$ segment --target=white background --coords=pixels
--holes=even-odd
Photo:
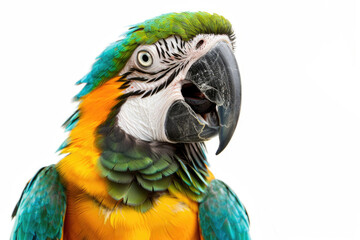
[[[1,158],[0,239],[8,239],[13,223],[10,216],[25,184],[40,167],[57,162],[61,158],[54,152],[66,137],[60,126],[76,108],[76,103],[71,102],[72,97],[81,89],[73,84],[87,73],[98,54],[111,42],[115,41],[127,26],[167,12],[194,11],[202,10],[221,14],[231,21],[237,35],[236,54],[241,72],[243,88],[243,100],[239,125],[231,142],[223,153],[215,157],[217,142],[211,142],[208,146],[211,169],[217,177],[228,183],[247,207],[251,220],[251,231],[253,239],[276,240],[341,240],[360,239],[360,59],[360,2],[356,0],[313,0],[291,1],[287,0],[193,1],[80,1],[0,1],[0,75],[1,133],[0,138]]]

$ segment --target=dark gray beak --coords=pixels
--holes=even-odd
[[[226,42],[218,42],[210,51],[195,62],[190,68],[186,76],[186,80],[190,81],[190,84],[184,84],[182,92],[185,99],[174,102],[168,111],[165,126],[167,136],[169,140],[176,142],[199,142],[207,140],[219,134],[220,143],[216,155],[225,149],[231,138],[235,130],[240,112],[241,96],[241,89],[240,76],[238,66],[232,50]]]

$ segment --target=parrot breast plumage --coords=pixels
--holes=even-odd
[[[234,44],[234,35],[230,22],[217,14],[184,12],[166,14],[130,27],[121,40],[113,43],[100,54],[89,73],[77,83],[85,86],[75,98],[79,103],[78,110],[63,124],[69,136],[58,150],[65,156],[57,164],[42,169],[26,186],[14,212],[15,224],[11,239],[60,239],[64,240],[83,239],[230,239],[249,240],[249,220],[244,206],[226,184],[216,179],[207,167],[205,141],[219,134],[220,143],[217,154],[223,150],[230,140],[235,129],[239,115],[241,98],[240,75],[233,52]]]

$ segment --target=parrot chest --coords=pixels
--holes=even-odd
[[[182,196],[164,195],[158,198],[151,209],[143,213],[129,206],[119,206],[111,209],[100,204],[92,199],[84,197],[69,194],[67,200],[67,210],[65,218],[65,225],[64,229],[63,240],[84,239],[90,240],[93,239],[119,239],[126,240],[135,239],[139,240],[146,239],[200,239],[198,219],[198,204]]]

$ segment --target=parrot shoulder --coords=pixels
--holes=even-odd
[[[245,240],[250,240],[249,229],[249,218],[245,208],[236,195],[225,183],[216,179],[211,181],[207,189],[206,195],[203,201],[199,205],[199,220],[202,236],[204,240],[230,239]]]
[[[51,239],[61,239],[66,207],[66,194],[65,189],[61,182],[57,171],[54,165],[50,165],[39,170],[35,176],[27,183],[12,215],[13,219],[15,216],[15,222],[12,234],[10,240],[24,239],[35,239],[40,240]]]

